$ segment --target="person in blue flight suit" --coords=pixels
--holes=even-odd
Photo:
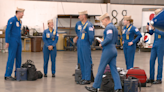
[[[48,66],[49,56],[51,56],[51,65],[52,77],[55,77],[56,67],[56,58],[57,54],[56,45],[58,41],[58,34],[57,30],[54,30],[53,28],[54,24],[53,23],[53,19],[49,20],[48,21],[48,26],[49,28],[45,30],[44,31],[43,36],[42,38],[44,43],[43,50],[44,64],[44,77],[47,77]]]
[[[75,39],[74,38],[74,42],[77,42],[77,47],[78,61],[79,65],[80,63],[80,67],[82,74],[82,79],[80,83],[82,85],[89,84],[91,83],[90,79],[91,81],[91,72],[92,62],[91,53],[91,49],[90,45],[92,45],[92,43],[94,40],[94,28],[92,23],[87,20],[88,15],[87,11],[81,11],[83,12],[79,12],[79,17],[78,17],[80,21],[79,20],[76,24],[76,27],[75,27],[77,35]]]
[[[8,48],[8,59],[6,69],[5,76],[5,80],[10,80],[12,81],[16,79],[11,76],[13,70],[14,60],[15,59],[16,59],[15,70],[15,78],[16,76],[16,69],[21,67],[21,56],[22,50],[21,35],[21,29],[22,21],[19,19],[23,18],[25,9],[19,8],[17,8],[16,13],[16,15],[8,20],[7,26],[5,34],[5,38],[6,46],[4,47]]]
[[[131,16],[124,16],[124,18],[123,22],[125,26],[123,29],[122,35],[123,39],[123,48],[126,64],[126,66],[127,70],[131,68],[133,68],[134,62],[135,53],[136,49],[136,44],[140,39],[142,36],[138,29],[134,26],[132,25],[133,19],[132,21]],[[134,40],[134,36],[137,35],[137,36]]]
[[[147,27],[146,27],[150,35],[153,35],[154,32],[154,41],[153,46],[151,50],[150,63],[150,76],[149,80],[147,80],[148,83],[159,84],[163,83],[162,82],[162,79],[163,65],[164,47],[164,32],[160,31],[157,29],[155,29],[151,24],[150,27],[151,28],[150,30],[148,24]],[[157,79],[158,80],[154,81],[155,69],[155,63],[157,56],[158,58],[158,68]],[[162,12],[162,9],[158,9],[156,10],[155,11],[155,15],[157,15],[161,10]]]
[[[111,71],[112,76],[114,81],[115,87],[114,86],[115,91],[113,92],[122,92],[122,88],[121,84],[120,77],[117,70],[116,65],[117,50],[115,46],[115,45],[117,41],[118,35],[118,31],[115,26],[111,23],[110,18],[108,13],[103,14],[105,15],[100,16],[100,20],[105,27],[106,27],[104,31],[104,41],[99,41],[100,43],[100,47],[102,47],[103,48],[100,62],[97,74],[95,80],[95,82],[94,82],[92,87],[85,87],[88,91],[95,92],[97,92],[97,89],[100,88],[102,80],[102,77],[105,69],[107,65],[108,64],[109,64]]]

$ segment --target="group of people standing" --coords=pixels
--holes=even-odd
[[[117,50],[115,46],[116,43],[118,39],[118,31],[111,21],[108,13],[105,13],[99,18],[102,23],[105,27],[105,29],[103,33],[103,37],[102,41],[99,41],[99,46],[102,47],[102,53],[98,70],[95,80],[92,87],[85,87],[88,91],[95,92],[97,92],[97,89],[100,88],[101,83],[103,74],[106,66],[109,65],[114,82],[115,86],[114,89],[116,90],[113,92],[122,92],[122,88],[119,75],[117,71],[116,62],[117,54]],[[77,49],[78,63],[80,66],[81,71],[82,75],[82,78],[79,84],[83,85],[92,83],[91,82],[92,61],[91,52],[91,47],[92,43],[94,40],[94,34],[95,30],[93,24],[87,20],[88,16],[88,12],[86,11],[81,11],[83,12],[79,12],[79,17],[78,17],[80,21],[77,22],[75,26],[75,31],[77,35],[73,40],[75,44],[76,42],[77,44]],[[21,50],[22,46],[21,41],[21,26],[22,22],[20,19],[23,17],[25,9],[19,8],[17,8],[16,12],[16,16],[13,17],[8,20],[5,37],[6,45],[6,49],[7,47],[9,52],[8,55],[8,59],[7,63],[5,76],[5,80],[15,80],[15,78],[11,76],[13,68],[14,63],[14,59],[16,59],[16,68],[20,68],[21,66]],[[164,32],[160,31],[152,26],[150,24],[151,30],[149,30],[149,26],[147,26],[147,28],[148,32],[152,35],[154,32],[155,36],[154,43],[152,48],[150,62],[150,77],[147,82],[152,82],[150,83],[158,84],[162,83],[163,58],[164,52]],[[133,68],[136,47],[136,43],[139,41],[142,36],[139,30],[134,26],[133,25],[133,21],[131,17],[132,16],[124,16],[124,18],[123,22],[125,26],[123,29],[122,34],[123,49],[126,63],[127,70]],[[44,71],[44,77],[47,77],[47,70],[48,66],[49,56],[51,56],[52,65],[51,68],[52,73],[52,77],[55,77],[56,67],[55,69],[56,63],[56,57],[57,53],[56,48],[56,44],[58,41],[58,31],[53,29],[53,20],[51,19],[52,20],[48,20],[48,29],[44,30],[43,35],[43,40],[44,44],[43,49],[44,67],[43,65]],[[157,81],[154,81],[154,73],[155,69],[154,69],[156,57],[158,57],[158,72]],[[155,12],[156,15],[162,10],[158,8]],[[135,35],[137,35],[136,39]]]

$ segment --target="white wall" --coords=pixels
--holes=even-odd
[[[108,12],[111,16],[111,12],[114,10],[117,10],[118,14],[118,17],[117,15],[118,22],[121,21],[122,17],[123,19],[122,12],[123,10],[127,10],[127,14],[128,16],[131,15],[133,20],[134,20],[134,26],[136,26],[138,28],[142,26],[142,8],[162,8],[163,7],[164,9],[164,6],[158,6],[144,5],[124,5],[112,4],[108,4]],[[112,19],[112,16],[111,17]]]
[[[2,28],[7,24],[7,20],[11,17],[15,15],[15,11],[16,7],[24,8],[25,9],[24,16],[22,20],[23,21],[22,25],[26,25],[30,27],[32,27],[39,26],[40,30],[39,31],[43,32],[43,23],[45,24],[45,28],[47,28],[47,20],[51,19],[55,19],[55,18],[57,14],[57,3],[55,2],[44,2],[38,1],[40,2],[36,1],[21,1],[9,0],[5,0],[0,2],[1,3],[0,7],[1,11],[0,12],[2,17],[0,17],[2,21],[1,20],[0,27],[1,28]]]
[[[57,14],[78,14],[79,11],[88,10],[88,13],[91,15],[100,15],[106,12],[106,4],[98,4],[86,3],[88,4],[82,3],[73,3],[59,2],[55,2],[37,1],[32,1],[14,0],[0,0],[0,14],[1,12],[0,18],[1,20],[0,25],[0,29],[1,29],[7,24],[7,20],[11,17],[15,15],[15,11],[16,7],[25,8],[24,16],[22,20],[23,21],[23,25],[26,25],[30,27],[34,27],[37,25],[39,26],[41,30],[39,31],[43,32],[43,23],[45,24],[45,28],[47,28],[47,20],[48,20],[57,16]],[[67,26],[65,27],[69,26],[69,20],[62,20],[61,18],[62,24],[62,25]],[[75,23],[78,19],[74,20],[73,19],[73,24],[71,25],[75,25]],[[61,26],[60,24],[59,22],[59,26]]]
[[[106,12],[106,4],[99,4],[85,3],[72,3],[64,2],[66,3],[62,2],[58,2],[58,7],[57,5],[58,10],[58,14],[78,14],[79,11],[87,10],[90,16],[91,15],[97,15],[102,14]]]

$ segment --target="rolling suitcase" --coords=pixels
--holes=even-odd
[[[142,87],[146,87],[146,82],[147,78],[146,74],[144,70],[139,68],[140,67],[135,67],[133,68],[128,70],[127,74],[126,75],[127,78],[131,76],[132,77],[137,78],[140,82]]]
[[[80,82],[82,77],[81,74],[81,70],[80,69],[76,69],[75,72],[75,81],[78,85]]]
[[[27,79],[27,68],[17,68],[16,76],[16,80],[19,81],[26,81]]]
[[[129,77],[126,79],[124,79],[124,92],[138,92],[138,85],[140,85],[139,88],[140,88],[139,92],[141,92],[141,87],[140,83],[138,79],[134,79],[133,77]]]

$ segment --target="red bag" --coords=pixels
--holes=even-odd
[[[146,87],[146,82],[147,78],[146,74],[144,70],[139,68],[140,67],[135,67],[133,68],[128,70],[127,74],[126,75],[127,79],[129,76],[137,78],[140,82],[142,87]]]

